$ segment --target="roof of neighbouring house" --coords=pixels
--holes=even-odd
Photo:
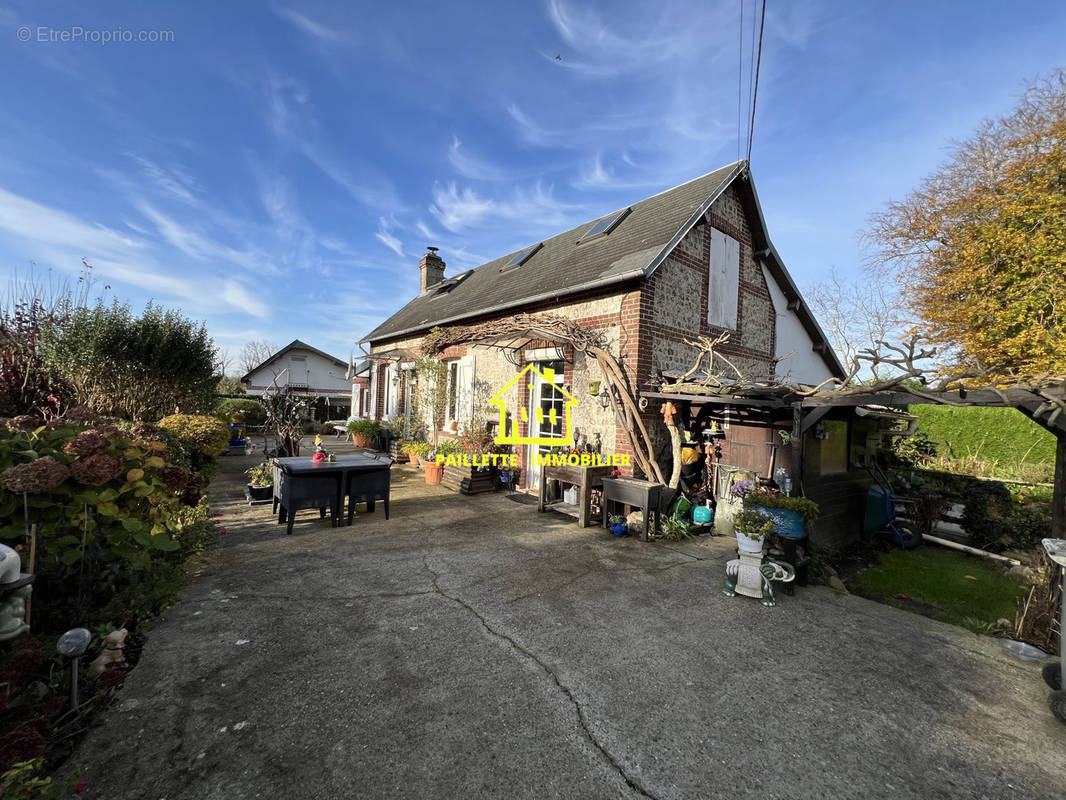
[[[760,255],[788,298],[813,340],[824,343],[823,357],[833,372],[843,374],[843,369],[768,238],[746,161],[738,161],[621,209],[616,209],[537,243],[533,242],[466,272],[445,278],[405,305],[366,336],[362,341],[372,343],[425,331],[437,325],[452,324],[649,276],[732,183],[738,179],[753,210],[753,247],[766,252]],[[590,229],[620,211],[625,212],[605,236],[587,237]]]
[[[250,380],[252,375],[293,350],[305,350],[318,355],[333,362],[338,365],[347,368],[348,363],[305,343],[297,339],[274,353],[261,363],[240,378],[241,383]]]

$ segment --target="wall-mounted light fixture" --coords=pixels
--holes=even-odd
[[[602,408],[607,409],[609,406],[611,401],[611,397],[606,386],[605,385],[599,395],[600,403]]]

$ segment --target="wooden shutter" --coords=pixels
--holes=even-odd
[[[708,281],[708,305],[707,322],[711,325],[735,330],[737,326],[739,286],[740,249],[738,240],[712,227]]]

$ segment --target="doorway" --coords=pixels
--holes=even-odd
[[[564,378],[565,363],[561,360],[535,362],[536,372],[529,372],[532,378],[528,409],[528,436],[534,438],[542,436],[561,437],[565,430],[565,399],[561,388]],[[534,453],[549,453],[554,447],[538,444],[529,444],[526,449],[526,491],[539,491],[541,475],[541,467],[534,462]],[[540,373],[552,376],[552,382],[545,381]],[[558,446],[569,445],[561,439]]]

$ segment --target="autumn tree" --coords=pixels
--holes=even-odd
[[[874,264],[898,279],[904,298],[913,313],[927,324],[929,338],[953,349],[960,359],[1001,375],[1066,375],[1066,96],[1066,71],[1061,70],[1029,87],[1013,113],[984,122],[974,136],[954,146],[951,158],[902,201],[889,203],[886,210],[874,216],[867,235],[875,250]]]

